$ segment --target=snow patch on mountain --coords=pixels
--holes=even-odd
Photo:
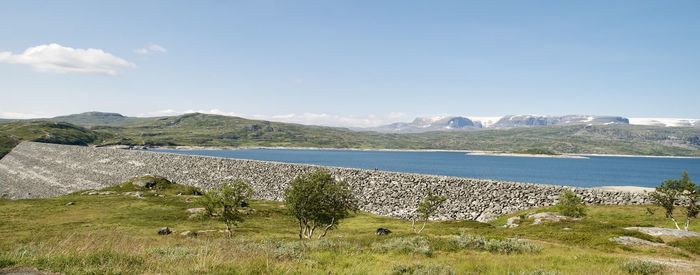
[[[672,127],[687,127],[700,126],[700,119],[676,118],[629,118],[630,124],[637,125],[659,126]]]

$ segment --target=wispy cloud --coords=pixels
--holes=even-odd
[[[28,48],[22,53],[15,54],[11,52],[0,52],[0,62],[14,64],[22,64],[30,66],[36,70],[42,72],[65,73],[88,73],[95,74],[116,75],[121,69],[135,67],[135,65],[121,58],[115,56],[100,49],[80,49],[67,47],[54,43],[46,45],[41,45]]]
[[[143,48],[141,48],[134,50],[135,53],[145,55],[157,53],[166,53],[167,49],[159,45],[154,43],[150,43],[150,44]]]
[[[165,116],[177,115],[189,113],[202,113],[242,117],[252,119],[264,120],[311,125],[319,125],[339,127],[372,127],[405,120],[410,119],[409,115],[402,113],[391,113],[383,115],[356,115],[358,116],[321,113],[296,113],[273,115],[244,114],[233,112],[228,112],[217,109],[203,110],[194,110],[178,111],[170,109],[140,114],[136,115],[142,117]]]
[[[29,113],[9,112],[0,112],[0,118],[9,119],[27,119],[38,118],[42,118],[49,117],[45,114],[33,114]]]

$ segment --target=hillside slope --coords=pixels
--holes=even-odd
[[[0,134],[5,152],[20,140],[35,140],[48,130],[56,131],[56,124],[80,134],[78,140],[62,139],[63,135],[53,134],[51,139],[44,139],[40,141],[74,144],[170,146],[229,146],[233,147],[250,146],[283,147],[353,148],[366,149],[418,149],[477,150],[507,152],[523,152],[540,150],[557,153],[582,154],[611,154],[700,156],[700,127],[665,127],[634,125],[577,125],[534,127],[522,127],[506,129],[486,129],[474,131],[439,131],[403,134],[366,131],[355,131],[343,128],[315,126],[247,119],[238,117],[194,113],[177,116],[142,118],[127,117],[117,114],[92,112],[55,118],[51,120],[71,122],[89,129],[82,128],[71,124],[30,120],[0,124]],[[17,134],[22,129],[33,129],[33,135]]]
[[[0,124],[0,159],[21,141],[32,141],[52,143],[76,145],[87,145],[101,139],[104,135],[81,127],[66,123],[62,123],[43,121],[31,121],[27,122],[15,122]]]

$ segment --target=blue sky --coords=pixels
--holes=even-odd
[[[590,114],[653,117],[700,118],[700,1],[112,1],[3,1],[0,11],[0,117],[48,116],[96,110],[143,116],[200,111],[295,122],[351,126],[364,126],[428,115],[498,116],[508,114]]]

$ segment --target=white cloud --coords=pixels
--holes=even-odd
[[[215,114],[220,115],[241,117],[251,119],[275,121],[280,122],[295,123],[309,125],[319,125],[339,127],[372,127],[392,123],[403,120],[410,119],[409,115],[402,113],[391,113],[384,115],[375,115],[347,116],[334,114],[320,113],[296,113],[273,115],[244,114],[233,112],[228,112],[217,109],[205,110],[195,110],[177,111],[170,109],[146,113],[138,114],[139,117],[168,116],[199,112],[197,113]]]
[[[23,113],[13,112],[0,112],[0,118],[11,119],[23,119],[42,118],[47,117],[46,115],[36,114]]]
[[[116,75],[120,69],[134,67],[135,65],[123,59],[117,57],[100,49],[80,49],[65,47],[55,43],[45,45],[41,45],[28,48],[23,53],[14,54],[11,52],[0,52],[0,62],[15,64],[22,64],[31,66],[38,71],[60,73],[92,73],[99,74]]]
[[[159,45],[154,43],[150,43],[148,46],[134,50],[135,53],[145,55],[156,53],[166,53],[167,49]]]

